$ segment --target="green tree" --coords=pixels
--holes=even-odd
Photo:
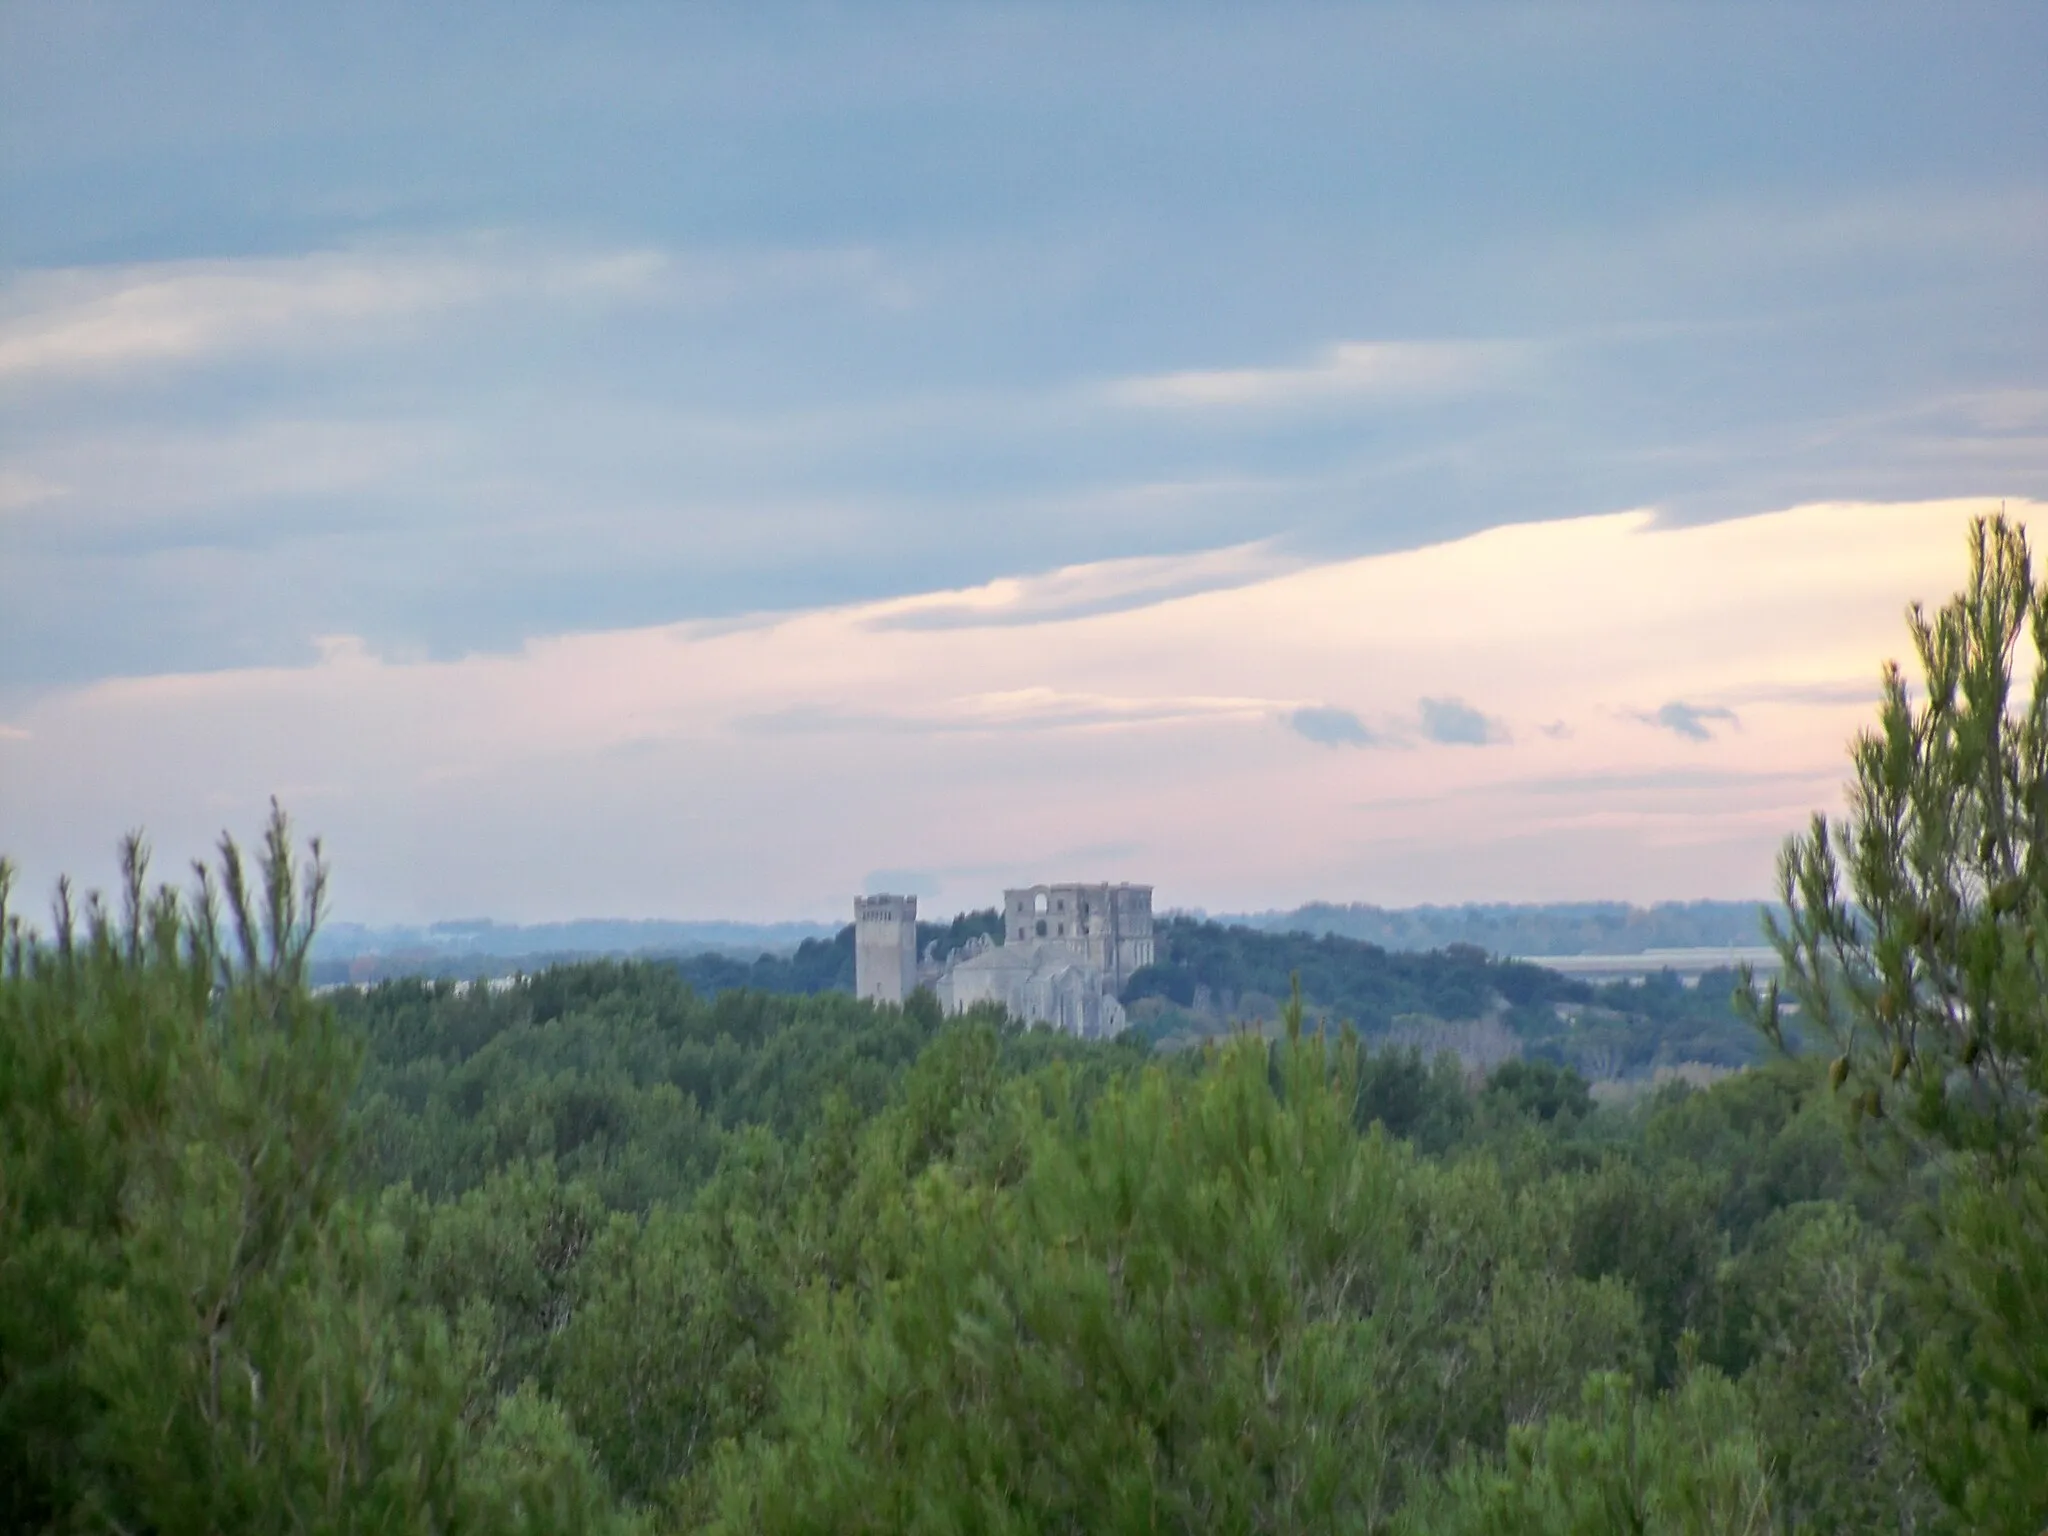
[[[1885,668],[1878,724],[1855,739],[1848,817],[1836,824],[1819,815],[1780,859],[1786,920],[1769,924],[1786,976],[1751,998],[1757,1023],[1782,1045],[1788,991],[1804,1026],[1833,1042],[1832,1082],[1846,1096],[1863,1145],[1902,1180],[1913,1169],[1926,1188],[1930,1234],[1918,1266],[1917,1319],[1924,1335],[1904,1416],[1956,1529],[2035,1533],[2048,1521],[2048,1157],[2042,1111],[2048,1100],[2048,595],[2036,580],[2024,531],[2000,516],[1974,526],[1969,586],[1931,616],[1916,605],[1909,620],[1922,679],[1919,702],[1896,663]],[[2031,687],[2016,688],[2018,652],[2025,641]]]
[[[1742,1381],[1755,1404],[1757,1432],[1774,1468],[1780,1514],[1793,1529],[1849,1533],[1921,1531],[1934,1511],[1934,1499],[1902,1430],[1905,1375],[1902,1299],[1893,1276],[1897,1250],[1844,1204],[1816,1200],[1779,1209],[1766,1220],[1751,1247],[1729,1268],[1729,1327],[1752,1362]]]
[[[409,1294],[441,1317],[468,1353],[473,1370],[473,1418],[529,1380],[538,1379],[550,1344],[570,1323],[582,1285],[579,1270],[605,1229],[607,1217],[596,1191],[588,1184],[560,1179],[550,1163],[515,1165],[451,1201],[429,1203],[403,1184],[382,1194],[380,1214],[405,1236]]]
[[[1441,1170],[1381,1133],[1355,1129],[1357,1042],[1296,1034],[1274,1055],[1255,1037],[1218,1050],[1198,1074],[1157,1066],[1111,1084],[1083,1107],[1061,1063],[1030,1079],[1002,1083],[992,1040],[970,1028],[939,1039],[914,1071],[899,1105],[868,1129],[841,1220],[859,1256],[834,1266],[850,1283],[806,1286],[764,1427],[722,1455],[715,1480],[722,1527],[736,1530],[1381,1529],[1411,1488],[1467,1443],[1498,1451],[1510,1431],[1574,1400],[1588,1370],[1636,1367],[1643,1353],[1635,1300],[1622,1283],[1572,1276],[1562,1203],[1521,1200],[1484,1160]]]
[[[1546,1122],[1559,1119],[1582,1120],[1593,1108],[1589,1086],[1575,1070],[1549,1061],[1513,1059],[1498,1065],[1487,1080],[1481,1102],[1488,1108]]]
[[[1646,1400],[1625,1377],[1609,1373],[1588,1376],[1580,1414],[1558,1416],[1514,1434],[1503,1457],[1467,1460],[1436,1489],[1426,1490],[1404,1510],[1396,1528],[1406,1536],[1704,1536],[1768,1536],[1774,1526],[1766,1464],[1740,1391],[1713,1371],[1701,1368],[1667,1396]]]
[[[54,933],[44,942],[5,912],[7,869],[0,870],[0,1340],[0,1526],[189,1532],[521,1530],[534,1503],[608,1519],[607,1496],[558,1418],[513,1404],[471,1427],[464,1414],[469,1374],[439,1318],[403,1302],[406,1268],[400,1234],[345,1190],[355,1047],[305,985],[307,952],[326,886],[317,846],[304,864],[294,856],[285,819],[275,808],[252,879],[234,842],[223,838],[218,883],[204,870],[194,899],[146,886],[147,854],[139,836],[125,842],[120,912],[91,897],[79,913],[60,885]]]

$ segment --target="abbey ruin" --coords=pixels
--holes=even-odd
[[[855,899],[856,994],[866,1000],[900,1005],[919,985],[930,988],[947,1014],[958,1014],[979,1003],[998,1003],[1014,1017],[1087,1038],[1108,1038],[1121,1032],[1127,1022],[1118,994],[1136,971],[1154,961],[1154,937],[1151,886],[1107,883],[1042,885],[1003,892],[1001,941],[979,938],[946,956],[918,952],[916,897],[881,895]]]

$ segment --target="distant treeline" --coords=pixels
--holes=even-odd
[[[1467,944],[1497,955],[1546,956],[1641,953],[1649,950],[1757,946],[1764,942],[1761,925],[1766,906],[1753,902],[1696,901],[1659,903],[1645,908],[1617,902],[1545,904],[1480,904],[1386,908],[1365,904],[1312,903],[1290,911],[1272,911],[1219,919],[1263,931],[1334,935],[1365,941],[1391,950],[1422,951]]]

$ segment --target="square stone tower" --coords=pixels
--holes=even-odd
[[[855,898],[855,929],[856,995],[866,1001],[901,1006],[916,986],[918,952],[917,937],[917,904],[915,896],[880,895]]]

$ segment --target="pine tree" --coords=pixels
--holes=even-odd
[[[2048,590],[2035,577],[2025,531],[1999,515],[1973,527],[1969,585],[1932,616],[1915,606],[1909,619],[1920,670],[1918,696],[1897,664],[1886,667],[1877,726],[1855,739],[1847,819],[1816,817],[1807,833],[1788,842],[1779,867],[1787,920],[1771,927],[1786,979],[1749,996],[1757,1023],[1782,1046],[1791,994],[1801,1029],[1824,1036],[1835,1052],[1829,1074],[1868,1150],[1902,1179],[1933,1191],[1924,1208],[1933,1228],[1916,1286],[1924,1336],[1905,1419],[1958,1530],[2036,1532],[2048,1521],[2048,970]]]

